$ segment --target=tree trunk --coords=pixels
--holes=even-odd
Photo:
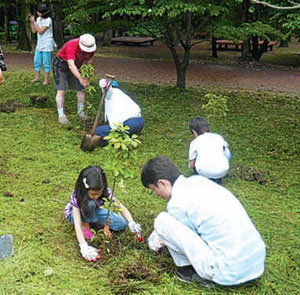
[[[259,54],[258,39],[258,37],[256,36],[252,38],[252,58],[256,60],[260,59],[258,58]]]
[[[5,40],[9,42],[11,41],[10,33],[9,18],[8,20],[7,8],[4,8],[5,25]]]
[[[217,58],[218,58],[217,48],[216,39],[215,37],[212,37],[212,42],[211,40],[212,44],[212,57]]]
[[[181,89],[185,89],[186,87],[186,70],[181,64],[178,66],[176,66],[177,74],[177,79],[176,86]]]
[[[267,53],[268,45],[269,41],[265,40],[264,41],[262,45],[261,45],[259,50],[258,52],[258,56],[257,54],[256,60],[259,61],[262,56],[266,51]]]
[[[32,50],[32,45],[31,47],[30,41],[28,37],[26,27],[23,22],[19,22],[20,29],[20,33],[18,42],[17,49],[21,50],[25,50],[30,51]]]
[[[241,19],[242,24],[245,23],[247,23],[249,20],[249,16],[250,0],[243,0],[242,4]],[[245,61],[249,61],[250,57],[250,40],[244,40],[243,43],[242,50],[241,59]]]
[[[30,34],[30,26],[28,17],[30,10],[29,12],[29,7],[26,5],[24,1],[21,1],[21,6],[20,10],[21,14],[20,13],[19,30],[19,38],[18,42],[17,49],[31,51],[32,49]]]
[[[182,61],[180,61],[179,55],[174,47],[169,47],[169,48],[171,52],[176,69],[177,79],[176,86],[181,89],[185,89],[186,87],[186,72],[189,65],[190,53],[190,48],[184,48],[185,52],[184,51],[184,56]]]
[[[59,49],[60,48],[63,46],[64,42],[64,36],[62,27],[62,23],[59,12],[60,10],[58,1],[53,1],[51,8],[53,24],[53,29],[54,39]]]
[[[111,46],[112,32],[112,31],[110,28],[108,29],[104,32],[103,41],[103,46]],[[106,19],[107,21],[111,26],[111,18],[110,16]]]
[[[288,40],[286,39],[281,39],[280,42],[279,47],[283,48],[287,48],[288,46]]]

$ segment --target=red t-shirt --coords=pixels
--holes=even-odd
[[[70,60],[74,60],[77,67],[79,69],[84,62],[85,61],[94,55],[94,51],[90,53],[82,51],[79,46],[79,38],[75,38],[77,39],[68,40],[70,41],[66,42],[60,50],[58,54],[59,57],[66,61]]]

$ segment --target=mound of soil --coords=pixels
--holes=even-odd
[[[19,108],[24,107],[24,104],[21,102],[13,100],[10,100],[0,103],[0,112],[9,113],[14,113],[18,107]]]

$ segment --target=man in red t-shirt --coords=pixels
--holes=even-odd
[[[59,122],[63,124],[69,124],[69,121],[64,113],[64,99],[66,88],[66,82],[68,84],[69,89],[77,91],[77,100],[78,114],[81,119],[86,119],[86,115],[84,113],[84,102],[85,96],[83,91],[89,84],[88,80],[82,77],[79,71],[80,68],[83,63],[90,64],[93,62],[94,54],[96,50],[96,45],[95,38],[89,34],[84,34],[78,38],[70,40],[65,43],[53,60],[53,71],[55,86],[56,91],[57,89],[56,101],[59,118]]]

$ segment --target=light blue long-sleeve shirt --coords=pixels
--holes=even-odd
[[[260,235],[253,224],[244,208],[237,198],[229,191],[223,187],[202,176],[194,176],[187,178],[180,176],[173,185],[171,198],[167,206],[167,210],[173,217],[193,230],[204,240],[214,253],[216,264],[215,274],[213,279],[216,283],[224,285],[236,285],[256,278],[263,274],[266,251],[265,245]]]

